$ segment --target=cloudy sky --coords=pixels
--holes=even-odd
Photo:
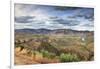
[[[19,3],[15,4],[15,10],[14,8],[15,14],[15,18],[14,16],[15,22],[15,29],[25,29],[23,28],[38,29],[42,28],[51,29],[66,29],[81,30],[86,30],[93,31],[94,27],[93,29],[94,25],[94,9],[92,8],[75,7],[71,7],[57,6],[40,5],[28,4],[17,4]]]

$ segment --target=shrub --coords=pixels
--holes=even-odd
[[[49,55],[48,51],[42,50],[41,51],[41,52],[43,56],[44,57],[48,57]]]
[[[81,61],[87,61],[89,58],[89,53],[84,47],[80,46],[71,46],[67,47],[65,49],[61,49],[61,52],[64,53],[76,54],[78,57],[78,59],[79,57]]]
[[[51,58],[51,59],[55,57],[55,54],[53,53],[51,53],[45,50],[41,50],[41,52],[43,56],[44,57]]]
[[[70,54],[66,54],[62,53],[60,56],[60,61],[63,62],[71,62],[76,61],[80,61],[80,60],[77,55],[73,54],[68,53]]]

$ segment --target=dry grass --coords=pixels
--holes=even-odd
[[[44,42],[40,40],[45,40],[42,35],[38,37],[39,36],[34,35],[36,36],[31,36],[30,39],[31,37],[34,38],[33,41],[31,41],[19,44],[16,43],[16,45],[14,45],[18,47],[15,47],[15,62],[16,65],[27,64],[42,64],[55,63],[59,63],[61,62],[59,57],[61,57],[59,56],[63,53],[65,54],[76,55],[80,60],[78,61],[89,61],[94,60],[94,47],[93,38],[92,36],[88,36],[88,38],[86,40],[86,45],[84,45],[84,44],[81,40],[81,38],[77,36],[78,37],[73,36],[75,37],[69,35],[68,38],[65,34],[65,36],[55,36],[57,35],[53,36],[54,35],[50,36],[45,36],[49,38],[46,39],[48,40]],[[22,50],[20,46],[23,46],[24,47]],[[45,53],[46,52],[44,55],[42,51],[43,49]],[[24,40],[24,35],[23,38]]]

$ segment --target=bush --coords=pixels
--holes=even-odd
[[[71,62],[76,61],[80,61],[80,60],[77,55],[73,54],[68,53],[70,54],[66,54],[62,53],[60,56],[60,61],[63,62]]]
[[[41,50],[41,52],[43,56],[44,57],[48,57],[49,56],[49,52],[44,50]]]
[[[44,57],[51,58],[51,59],[55,57],[55,54],[53,53],[51,53],[45,50],[41,50],[41,52],[43,56]]]
[[[79,57],[81,61],[88,61],[89,57],[89,52],[82,46],[71,46],[67,47],[65,49],[61,49],[61,51],[59,52],[64,53],[68,53],[77,55],[78,59]]]

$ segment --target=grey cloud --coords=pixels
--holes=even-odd
[[[81,11],[77,13],[76,16],[77,17],[84,17],[84,19],[91,20],[89,21],[94,20],[94,9],[92,8],[89,9],[85,9],[79,10]]]
[[[31,20],[35,17],[31,16],[21,16],[19,17],[15,17],[15,22],[20,23],[29,23],[33,21]]]
[[[53,23],[65,25],[70,26],[74,26],[79,24],[79,21],[77,20],[66,20],[68,19],[64,20],[66,19],[60,19],[56,18],[52,20],[53,22]]]
[[[55,7],[55,10],[63,11],[67,11],[65,10],[70,11],[80,9],[82,8],[78,7],[70,7],[58,6],[60,7]]]

